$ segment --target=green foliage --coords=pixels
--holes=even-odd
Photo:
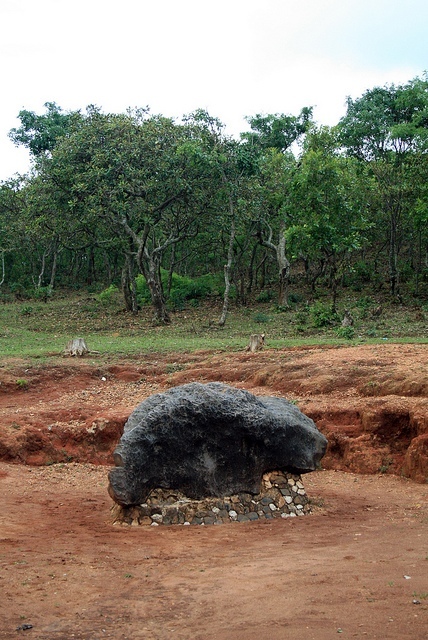
[[[281,114],[258,114],[255,116],[246,118],[251,128],[252,132],[241,134],[243,139],[248,142],[252,146],[259,146],[263,149],[276,149],[280,151],[285,151],[300,137],[307,131],[312,120],[312,107],[306,107],[301,110],[300,115],[296,116]]]
[[[98,294],[97,299],[105,305],[109,305],[113,303],[117,298],[119,293],[119,289],[115,284],[111,284],[111,285]]]
[[[205,275],[194,279],[172,273],[170,292],[168,298],[168,302],[171,308],[175,310],[182,310],[188,302],[193,306],[197,306],[198,302],[211,296],[219,293],[219,278],[211,275]],[[144,277],[140,273],[135,280],[136,284],[137,296],[139,304],[149,304],[151,300],[150,290]],[[164,291],[166,291],[169,283],[169,276],[168,271],[161,269],[161,278]]]
[[[9,136],[16,146],[21,145],[27,146],[34,158],[47,151],[52,151],[55,146],[58,139],[69,133],[72,128],[82,117],[79,112],[64,113],[62,109],[54,102],[48,102],[44,105],[47,114],[39,115],[32,111],[25,110],[21,110],[18,115],[21,122],[21,126],[10,131]]]
[[[33,314],[34,309],[33,307],[29,305],[22,306],[19,310],[20,315],[25,316],[29,316]]]
[[[309,307],[309,313],[313,326],[317,328],[321,328],[328,327],[337,323],[338,319],[337,313],[331,309],[331,305],[319,302],[317,302]]]
[[[11,140],[30,149],[34,168],[29,176],[13,178],[0,185],[0,278],[3,302],[15,293],[17,300],[51,300],[52,292],[46,283],[52,282],[56,290],[89,288],[105,308],[119,300],[119,291],[101,290],[109,282],[120,282],[127,264],[130,283],[138,272],[149,274],[150,292],[142,275],[136,279],[139,306],[150,304],[166,323],[169,310],[196,308],[205,299],[224,292],[224,265],[229,265],[231,297],[247,304],[259,290],[258,303],[272,303],[273,291],[280,291],[277,310],[291,314],[300,300],[293,293],[307,288],[303,298],[329,286],[335,307],[340,286],[376,297],[388,286],[402,300],[414,296],[423,306],[428,293],[428,275],[425,257],[428,237],[428,78],[426,74],[405,84],[371,88],[358,99],[349,99],[346,115],[335,128],[314,125],[311,108],[303,108],[298,115],[258,114],[247,118],[250,128],[238,141],[225,135],[222,122],[201,109],[179,120],[151,114],[147,108],[107,114],[92,106],[85,113],[64,111],[53,102],[46,103],[43,115],[23,109],[19,114],[20,126],[10,131]],[[289,150],[297,140],[300,144],[299,156]],[[368,309],[362,307],[359,321],[368,315]],[[334,326],[317,317],[323,328]],[[198,273],[212,273],[201,280]],[[286,298],[288,284],[294,291]],[[170,280],[169,269],[176,271]]]
[[[37,288],[33,290],[32,297],[36,300],[40,300],[46,303],[53,295],[54,294],[53,290],[51,286],[42,286]]]
[[[300,310],[296,312],[295,317],[296,322],[299,324],[304,325],[308,323],[309,315],[309,307],[306,307],[304,310]]]
[[[272,301],[274,295],[272,291],[270,289],[268,290],[264,290],[260,292],[256,299],[257,302],[262,303],[267,303]]]
[[[142,274],[139,274],[135,279],[136,292],[137,296],[138,303],[141,305],[150,304],[151,297],[149,288],[146,280]]]
[[[365,310],[369,309],[374,303],[372,298],[371,297],[366,295],[359,298],[355,301],[355,305],[360,308],[360,309]]]
[[[366,285],[372,281],[374,275],[373,270],[373,266],[367,261],[358,261],[353,264],[348,277],[348,283],[351,285]]]
[[[259,312],[253,315],[253,322],[262,324],[270,322],[271,318],[267,315],[265,313]]]
[[[293,292],[288,295],[288,303],[291,305],[295,305],[300,303],[303,301],[303,297],[301,294],[294,292]]]
[[[350,340],[354,339],[355,335],[355,331],[354,327],[350,326],[342,326],[337,328],[336,333],[337,337],[343,339]]]

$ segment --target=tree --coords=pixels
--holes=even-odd
[[[286,231],[290,222],[290,210],[288,203],[290,181],[294,172],[296,164],[295,158],[291,153],[285,154],[275,149],[267,150],[260,165],[262,190],[264,202],[256,220],[256,235],[261,246],[265,247],[275,256],[278,270],[278,306],[282,308],[288,307],[288,288],[290,273],[290,261],[287,255]]]
[[[288,224],[285,205],[288,193],[287,185],[295,159],[288,149],[308,131],[312,120],[312,108],[304,107],[298,116],[280,114],[258,115],[247,119],[252,129],[251,132],[242,134],[242,138],[248,146],[256,149],[259,155],[259,165],[264,204],[256,218],[256,234],[260,244],[268,249],[276,258],[278,269],[278,307],[288,307],[288,287],[290,272],[290,262],[287,256],[285,232]]]
[[[306,138],[304,151],[289,187],[289,198],[287,203],[292,221],[286,231],[286,237],[296,257],[300,255],[305,256],[306,261],[318,261],[329,270],[329,278],[333,295],[332,309],[336,312],[337,287],[349,262],[350,254],[364,245],[366,230],[370,227],[368,206],[370,201],[368,188],[369,182],[355,159],[342,157],[338,152],[335,131],[326,127],[313,130]]]
[[[283,152],[289,150],[293,143],[301,137],[308,129],[312,121],[313,109],[310,107],[304,107],[298,116],[283,114],[258,114],[254,116],[248,116],[246,119],[251,128],[250,132],[241,133],[241,138],[249,144],[259,149],[264,150],[273,148]]]
[[[71,112],[65,112],[54,102],[48,102],[43,105],[46,109],[46,113],[42,115],[38,115],[34,111],[22,110],[19,112],[18,117],[21,121],[21,127],[11,129],[9,136],[16,146],[22,145],[28,148],[34,159],[45,153],[51,153],[60,138],[70,133],[82,120],[82,116],[79,111]]]
[[[389,237],[389,274],[391,295],[396,295],[398,291],[399,270],[398,261],[403,221],[409,215],[414,205],[415,193],[408,178],[410,160],[418,153],[425,154],[427,150],[428,130],[428,76],[422,79],[416,78],[405,85],[377,87],[364,93],[361,97],[355,100],[348,98],[346,116],[339,122],[340,139],[348,154],[368,163],[377,183],[382,203],[382,209],[388,219]]]
[[[6,256],[10,256],[18,252],[21,245],[19,232],[20,226],[20,220],[23,206],[21,192],[22,178],[5,181],[0,184],[0,277],[0,287],[6,282]]]
[[[122,248],[125,282],[129,282],[129,262],[132,258],[148,283],[156,321],[161,323],[170,322],[161,275],[162,260],[172,246],[197,233],[210,206],[209,194],[211,187],[203,156],[199,152],[195,130],[187,125],[178,125],[171,119],[151,115],[144,109],[120,115],[105,114],[93,109],[81,126],[58,142],[52,152],[52,157],[41,162],[40,169],[44,177],[57,189],[58,196],[62,198],[61,208],[63,216],[84,222],[87,226],[96,225],[107,242],[114,242]]]

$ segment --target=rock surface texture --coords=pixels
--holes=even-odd
[[[131,415],[125,426],[124,433],[114,453],[115,466],[109,474],[109,492],[114,501],[123,506],[144,504],[152,489],[174,489],[195,500],[210,496],[223,497],[242,493],[259,494],[263,475],[272,470],[299,474],[315,470],[326,450],[327,440],[317,429],[314,422],[287,400],[275,397],[257,397],[246,391],[218,383],[189,383],[150,397],[139,405]]]

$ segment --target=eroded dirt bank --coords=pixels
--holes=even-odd
[[[333,349],[323,348],[268,350],[256,353],[215,353],[177,354],[111,363],[107,361],[65,359],[52,366],[24,366],[9,363],[0,369],[0,459],[30,464],[78,461],[110,464],[112,451],[121,434],[124,422],[138,403],[151,394],[184,382],[220,380],[262,395],[282,395],[296,402],[305,413],[314,419],[318,427],[329,439],[329,449],[323,467],[366,473],[379,472],[401,474],[423,483],[428,476],[428,347],[421,345],[377,345]]]

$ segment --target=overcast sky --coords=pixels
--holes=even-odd
[[[0,45],[2,89],[0,103],[0,181],[29,168],[28,154],[22,149],[16,149],[7,136],[10,129],[20,124],[16,117],[21,109],[44,113],[44,102],[55,102],[65,110],[85,109],[88,104],[95,104],[107,112],[124,112],[127,107],[150,106],[152,112],[178,118],[198,108],[204,108],[224,122],[229,133],[236,134],[247,129],[244,117],[258,113],[298,113],[303,106],[314,106],[315,119],[322,124],[333,125],[344,115],[346,96],[357,97],[374,86],[405,83],[428,70],[428,0],[130,0],[0,0]]]

